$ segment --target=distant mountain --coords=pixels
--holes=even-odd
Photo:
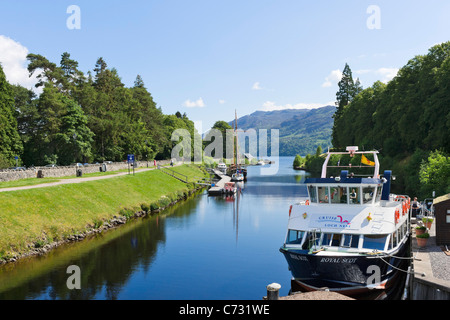
[[[336,110],[336,106],[325,106],[325,107],[314,109],[289,109],[277,111],[258,111],[237,119],[238,128],[246,130],[251,129],[259,130],[260,129],[267,129],[270,135],[270,129],[280,129],[280,134],[279,151],[281,156],[294,156],[297,154],[304,156],[309,153],[314,155],[319,144],[324,150],[331,146],[331,136],[333,121],[332,117]],[[230,121],[229,124],[234,127],[234,121]],[[270,149],[270,142],[268,146]]]

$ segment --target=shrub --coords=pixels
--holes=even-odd
[[[416,236],[416,238],[422,238],[426,239],[430,237],[429,233],[426,232],[426,233],[421,234]]]
[[[144,203],[142,204],[141,205],[141,209],[145,212],[147,213],[148,212],[152,209],[151,208],[149,204]]]
[[[159,202],[154,202],[150,204],[150,207],[151,211],[155,211],[159,209],[160,207],[158,203]]]
[[[128,219],[132,217],[133,215],[134,217],[134,211],[133,209],[123,208],[125,209],[121,209],[119,213],[123,216],[127,218]]]
[[[170,199],[166,197],[162,197],[158,202],[158,203],[160,207],[164,207],[168,206],[171,202],[171,200]]]
[[[100,228],[103,224],[103,222],[104,221],[100,220],[95,219],[94,222],[94,228],[96,229]]]

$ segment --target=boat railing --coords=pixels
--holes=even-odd
[[[327,178],[327,168],[337,167],[340,168],[362,168],[371,167],[374,169],[373,178],[379,178],[379,169],[380,167],[378,157],[377,158],[378,151],[358,151],[358,146],[346,147],[347,152],[333,152],[327,151],[326,158],[323,164],[321,178]],[[372,154],[374,159],[373,165],[366,165],[362,166],[361,163],[359,166],[350,164],[346,166],[347,165],[329,166],[328,164],[330,159],[332,155],[350,155],[351,158],[357,154],[362,154],[360,155],[368,154]]]

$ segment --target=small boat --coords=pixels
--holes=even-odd
[[[322,171],[321,178],[306,178],[308,197],[296,204],[290,206],[287,232],[284,244],[280,249],[288,263],[292,276],[291,284],[294,291],[313,291],[326,289],[356,298],[391,299],[402,290],[410,261],[410,198],[406,196],[397,196],[390,193],[392,171],[386,171],[380,179],[377,151],[359,152],[357,147],[349,147],[350,155],[370,153],[374,158],[374,162],[364,158],[374,170],[373,176],[355,177],[346,170],[342,170],[340,176],[327,177],[327,164],[332,155],[349,154],[344,152],[328,152]]]
[[[231,179],[233,181],[244,181],[244,174],[239,171],[236,171],[236,172],[232,174]]]
[[[225,194],[235,194],[237,192],[237,188],[235,183],[233,182],[228,182],[224,184],[224,189],[223,189]]]
[[[224,174],[226,174],[227,170],[227,167],[225,163],[219,163],[217,167],[218,170]]]

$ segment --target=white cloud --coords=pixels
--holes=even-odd
[[[335,105],[335,102],[329,102],[324,104],[322,103],[302,103],[292,104],[278,105],[274,102],[270,101],[266,101],[262,106],[262,111],[271,111],[289,109],[314,109],[330,105]]]
[[[29,89],[36,90],[34,86],[37,82],[36,77],[36,72],[30,79],[27,67],[28,62],[26,58],[29,52],[28,49],[19,43],[5,36],[0,35],[0,62],[9,83],[14,84],[18,84]]]
[[[385,83],[386,83],[393,79],[397,74],[399,70],[398,68],[379,68],[379,69],[375,71],[375,74],[382,76],[382,77],[381,81]]]
[[[337,84],[342,78],[342,73],[338,68],[337,70],[330,71],[332,72],[325,78],[325,82],[322,85],[322,87],[330,87],[334,84]]]
[[[189,99],[185,101],[183,105],[186,107],[191,108],[197,107],[201,108],[206,106],[202,98],[200,97],[198,100],[194,101],[190,101]]]
[[[255,82],[253,85],[252,90],[262,90],[262,87],[261,87],[259,82]]]
[[[399,70],[398,68],[385,68],[383,67],[378,69],[372,70],[374,69],[368,69],[358,70],[354,72],[355,74],[360,75],[369,75],[378,79],[382,82],[386,83],[393,79],[397,74]]]

